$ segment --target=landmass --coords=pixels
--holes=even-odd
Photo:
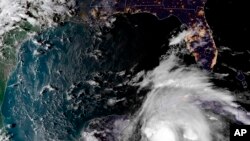
[[[187,27],[187,31],[185,36],[185,40],[187,48],[191,52],[198,64],[207,70],[212,70],[216,63],[218,52],[215,43],[213,39],[212,32],[206,20],[204,8],[205,4],[207,0],[94,0],[90,2],[91,14],[93,18],[102,20],[106,20],[108,16],[115,14],[122,13],[129,13],[133,14],[138,13],[150,13],[156,16],[161,20],[170,16],[175,16]],[[86,14],[81,14],[85,19]]]
[[[18,24],[20,25],[18,26],[12,30],[3,34],[2,39],[2,44],[0,47],[0,105],[2,105],[3,100],[7,82],[9,76],[12,70],[16,65],[18,47],[17,46],[23,42],[29,35],[40,30],[39,27],[34,26],[29,23],[30,22],[24,21]],[[2,116],[0,113],[0,127],[2,127]]]
[[[129,13],[133,14],[138,13],[150,13],[156,16],[161,20],[166,18],[170,16],[176,16],[183,24],[187,26],[187,31],[185,37],[186,44],[188,49],[193,55],[198,63],[203,67],[208,70],[212,69],[216,63],[217,57],[217,49],[214,41],[212,36],[212,32],[206,20],[204,9],[205,4],[207,0],[94,0],[89,2],[88,8],[86,8],[86,4],[81,4],[85,6],[84,11],[89,11],[91,16],[96,19],[106,20],[106,17],[114,14],[123,13]],[[4,34],[1,39],[2,43],[0,46],[0,105],[2,103],[8,77],[11,71],[16,64],[17,45],[24,41],[28,37],[30,33],[38,32],[40,29],[34,26],[30,23],[25,21],[18,23],[20,25]],[[83,18],[86,18],[86,13],[81,12]],[[0,123],[2,118],[0,115]]]

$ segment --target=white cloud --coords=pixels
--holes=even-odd
[[[183,31],[176,36],[174,36],[174,37],[170,39],[170,43],[169,44],[170,46],[175,45],[181,44],[184,40],[187,35],[190,34],[190,31],[185,30]]]
[[[153,141],[169,133],[170,140],[210,141],[215,137],[222,137],[225,141],[227,137],[220,133],[225,131],[224,126],[220,126],[226,122],[220,117],[228,118],[233,122],[237,120],[248,125],[250,122],[250,117],[247,116],[247,113],[239,109],[239,105],[234,102],[235,98],[231,95],[229,91],[214,88],[212,83],[209,82],[208,75],[204,72],[201,71],[196,68],[189,68],[179,65],[179,68],[173,70],[172,68],[178,65],[179,60],[174,53],[161,61],[160,65],[150,72],[144,75],[139,75],[144,77],[143,81],[138,84],[142,87],[140,88],[151,86],[151,90],[147,95],[147,97],[141,108],[131,120],[130,129],[124,133],[124,139],[125,141],[129,140],[131,134],[134,134],[138,121],[141,125],[140,129],[144,137],[141,141],[147,140],[149,141]],[[226,115],[233,115],[237,118],[232,118]],[[166,134],[161,134],[161,131],[166,131]]]
[[[83,139],[85,141],[99,141],[93,134],[95,133],[91,132],[93,133],[83,132],[82,133],[82,138],[80,139]]]
[[[62,20],[66,17],[69,16],[69,12],[70,8],[75,6],[75,0],[66,0],[68,1],[62,0],[0,0],[0,38],[6,32],[7,32],[15,28],[17,23],[23,20],[26,20],[31,23],[31,24],[40,26],[43,25],[47,26],[51,26],[57,24],[53,21],[53,17],[57,14]],[[30,16],[31,13],[34,16]]]

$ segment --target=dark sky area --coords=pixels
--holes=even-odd
[[[246,109],[250,110],[249,103],[250,97],[248,94],[250,90],[250,78],[249,74],[250,66],[250,62],[249,27],[249,12],[250,8],[246,1],[232,0],[208,0],[205,7],[206,11],[206,17],[209,24],[213,32],[213,36],[219,51],[218,59],[217,64],[214,69],[214,72],[229,74],[229,76],[224,80],[214,80],[216,86],[224,87],[234,92],[237,98],[240,102]],[[222,50],[223,47],[227,47],[227,50]]]

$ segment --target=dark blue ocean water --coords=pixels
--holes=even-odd
[[[100,127],[100,132],[108,127],[113,128],[108,125],[103,125],[104,123],[108,124],[119,118],[123,119],[127,116],[132,115],[140,106],[147,91],[145,90],[138,94],[136,86],[131,86],[128,82],[139,72],[143,70],[147,71],[158,65],[160,56],[166,53],[168,47],[162,47],[162,44],[168,45],[169,33],[181,25],[179,20],[173,17],[162,21],[157,21],[156,17],[146,14],[141,14],[137,15],[123,16],[117,18],[113,28],[107,29],[100,27],[100,30],[86,25],[69,22],[47,30],[22,44],[18,56],[18,64],[9,78],[2,107],[2,113],[4,117],[4,123],[9,133],[14,141],[72,141],[80,139],[81,130],[85,130],[89,123],[97,118],[104,119],[97,128],[95,124],[90,128],[94,130]],[[114,104],[109,104],[110,99],[121,101]],[[97,31],[103,31],[101,36],[96,36]],[[107,123],[104,121],[112,121]],[[111,134],[111,138],[115,136]]]
[[[28,141],[71,140],[76,140],[79,136],[81,130],[87,120],[106,112],[105,109],[105,100],[100,98],[100,91],[98,88],[98,84],[94,84],[92,79],[98,76],[98,71],[103,67],[99,64],[102,62],[96,60],[94,55],[89,53],[94,51],[91,32],[82,25],[73,23],[65,23],[64,25],[54,28],[49,29],[32,39],[27,41],[21,46],[18,58],[18,63],[15,69],[11,75],[8,82],[4,100],[2,107],[2,112],[4,116],[4,124],[13,126],[7,129],[12,136],[14,141]]]

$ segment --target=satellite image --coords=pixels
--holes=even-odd
[[[0,0],[0,141],[249,141],[244,134],[250,136],[250,102],[250,48],[248,44],[249,32],[249,6],[246,1],[226,0]],[[234,127],[245,127],[242,130],[238,129],[234,131]],[[240,138],[233,137],[239,134]]]

